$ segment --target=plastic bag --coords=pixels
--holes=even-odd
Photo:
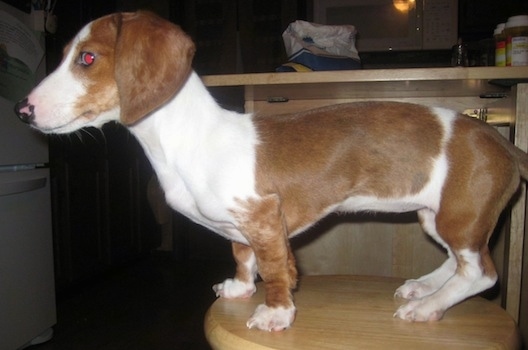
[[[352,25],[324,25],[298,20],[289,25],[282,35],[289,62],[302,65],[312,70],[330,70],[357,69],[361,67],[360,60],[355,44],[356,28]],[[283,68],[286,64],[278,69]]]

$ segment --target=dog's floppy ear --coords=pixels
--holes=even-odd
[[[186,81],[191,71],[191,65],[195,47],[191,39],[176,25],[148,12],[141,11],[136,13],[122,13],[116,15],[117,35],[115,54],[115,75],[120,101],[121,114],[120,119],[123,124],[128,125],[132,124],[161,106],[177,93]]]

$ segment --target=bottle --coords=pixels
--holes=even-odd
[[[458,66],[462,67],[466,67],[469,65],[468,54],[467,46],[463,43],[461,38],[459,38],[457,44],[452,47],[452,50],[451,65],[455,67]]]
[[[528,65],[528,15],[511,16],[506,23],[505,27],[505,31],[507,39],[506,52],[506,66],[524,66]]]
[[[497,25],[494,31],[495,45],[495,66],[506,66],[506,35],[504,31],[505,23],[501,23]]]

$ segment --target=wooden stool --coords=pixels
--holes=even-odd
[[[296,320],[291,328],[282,332],[267,332],[254,329],[247,329],[246,322],[258,304],[264,301],[264,286],[259,283],[257,293],[249,299],[239,299],[235,300],[219,299],[214,302],[205,316],[205,334],[210,345],[216,350],[237,349],[241,350],[266,349],[302,350],[317,349],[428,349],[516,349],[520,347],[520,339],[517,327],[512,318],[498,305],[479,297],[474,297],[459,304],[448,310],[440,322],[413,323],[393,318],[394,312],[403,301],[394,299],[393,294],[397,287],[403,283],[401,279],[374,277],[342,276],[308,276],[300,278],[299,289],[294,293],[297,310]]]

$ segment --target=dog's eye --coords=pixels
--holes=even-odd
[[[93,53],[87,52],[81,52],[79,59],[79,63],[85,66],[89,66],[93,64],[95,60],[95,56]]]

